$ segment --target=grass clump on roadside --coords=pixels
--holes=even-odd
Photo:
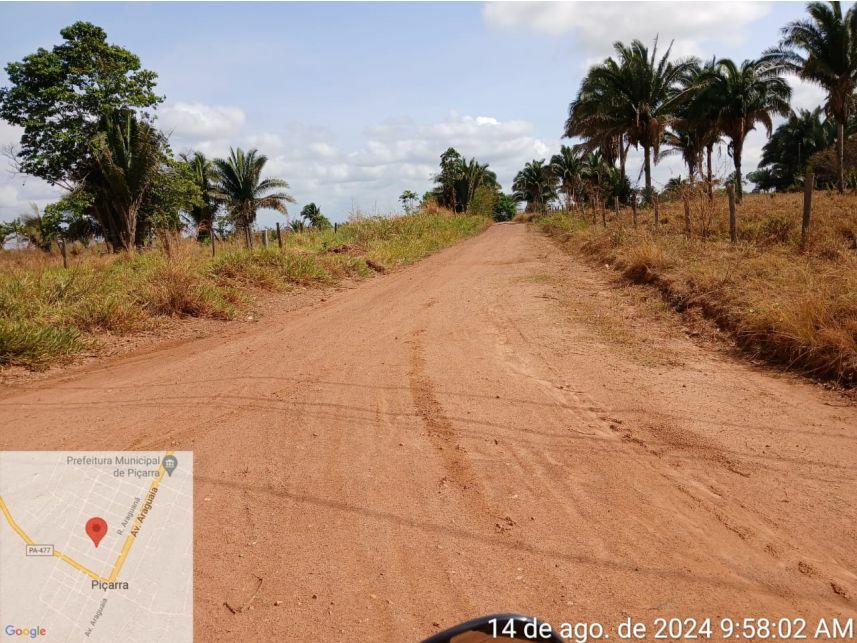
[[[154,248],[135,255],[107,255],[90,248],[71,257],[69,268],[64,270],[59,256],[35,250],[0,251],[0,364],[39,368],[64,359],[116,336],[155,330],[165,319],[187,317],[229,319],[251,305],[255,293],[332,285],[344,278],[359,278],[409,263],[485,229],[490,221],[480,217],[436,213],[393,218],[368,218],[330,230],[310,230],[285,236],[283,251],[274,242],[270,247],[245,250],[237,242],[219,243],[217,256],[212,259],[209,248],[189,239],[171,245],[169,254]]]
[[[535,225],[567,246],[617,270],[630,282],[654,284],[671,305],[680,310],[695,306],[733,336],[737,343],[755,356],[802,371],[815,377],[834,380],[849,386],[857,383],[857,197],[818,193],[815,200],[811,232],[806,244],[801,243],[800,226],[802,195],[748,195],[737,210],[738,243],[729,242],[728,209],[725,196],[717,196],[711,205],[693,203],[691,210],[691,235],[686,234],[683,202],[661,203],[661,224],[655,229],[651,210],[640,210],[638,227],[632,226],[630,209],[608,215],[608,226],[592,222],[591,213],[554,214],[539,218]]]

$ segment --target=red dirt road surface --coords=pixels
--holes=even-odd
[[[609,629],[628,616],[650,624],[658,617],[804,617],[811,627],[822,617],[857,617],[857,408],[815,385],[752,366],[690,337],[676,319],[558,250],[551,242],[519,225],[494,225],[489,231],[401,271],[320,297],[303,309],[268,314],[250,328],[113,361],[0,392],[0,449],[115,450],[193,449],[195,462],[195,634],[199,641],[413,641],[467,618],[498,611],[528,612],[553,622],[597,621]],[[247,604],[260,580],[262,584],[246,611],[235,614],[225,606]]]

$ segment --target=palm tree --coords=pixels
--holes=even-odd
[[[765,126],[769,137],[773,129],[772,119],[774,115],[786,115],[790,113],[789,102],[791,95],[791,88],[782,76],[782,69],[760,60],[745,60],[739,67],[731,59],[722,59],[717,62],[713,72],[708,75],[708,83],[705,94],[716,111],[719,129],[729,140],[729,152],[733,158],[735,170],[736,199],[739,204],[743,198],[742,177],[742,155],[744,141],[747,135],[759,123]]]
[[[694,58],[670,62],[670,47],[659,59],[657,55],[657,39],[651,51],[637,39],[628,46],[618,41],[614,46],[618,60],[611,57],[588,71],[576,99],[570,106],[566,129],[566,136],[582,135],[590,137],[612,137],[621,142],[625,136],[629,144],[643,148],[645,183],[645,198],[650,199],[652,192],[651,168],[653,154],[657,154],[666,128],[680,105],[690,97],[691,92],[683,85],[696,64]]]
[[[679,125],[674,125],[672,129],[665,132],[663,142],[668,148],[658,153],[658,161],[669,156],[680,155],[688,169],[689,182],[693,184],[697,175],[701,168],[704,149],[701,138],[701,131],[693,127],[686,127]]]
[[[580,174],[583,185],[583,189],[586,194],[588,201],[595,205],[603,202],[603,197],[607,190],[608,186],[611,181],[611,172],[616,169],[600,151],[596,151],[588,154],[581,159],[581,170]]]
[[[720,142],[721,134],[713,98],[709,94],[712,76],[716,67],[716,58],[712,58],[703,65],[693,64],[682,81],[684,91],[688,99],[679,106],[676,116],[671,125],[675,137],[665,134],[665,143],[676,151],[669,154],[680,154],[689,168],[689,180],[694,181],[694,169],[705,181],[709,197],[713,199],[713,173],[712,160],[714,147]],[[702,169],[704,156],[705,173]]]
[[[550,169],[553,174],[560,182],[560,188],[565,195],[566,209],[570,211],[572,202],[576,200],[577,193],[582,184],[581,170],[583,166],[582,157],[569,147],[564,145],[560,148],[560,153],[552,156],[550,163]]]
[[[308,222],[311,227],[319,229],[326,229],[332,227],[330,221],[323,214],[318,206],[314,203],[310,203],[305,205],[300,214],[301,218]]]
[[[414,209],[414,205],[418,200],[419,198],[417,194],[411,190],[404,190],[400,196],[399,195],[399,200],[402,204],[404,210],[406,214],[411,214]]]
[[[713,190],[714,182],[712,160],[715,145],[719,145],[722,140],[722,133],[720,129],[716,107],[712,103],[707,95],[706,78],[710,78],[716,66],[716,59],[713,57],[693,73],[689,81],[692,86],[697,88],[687,113],[693,125],[699,132],[700,141],[705,149],[705,161],[706,165],[705,180],[709,198],[713,200]]]
[[[796,185],[803,174],[809,159],[814,153],[828,149],[835,143],[837,129],[833,121],[822,118],[822,109],[819,107],[812,111],[804,110],[791,114],[786,122],[777,127],[773,134],[763,148],[759,168],[765,170],[756,176],[765,180],[764,188],[784,191]],[[846,134],[852,129],[848,127]]]
[[[214,219],[218,204],[214,196],[215,186],[217,175],[214,163],[202,153],[197,151],[191,155],[185,154],[180,155],[183,162],[187,164],[192,176],[200,191],[203,204],[194,207],[188,212],[197,229],[197,237],[200,241],[213,234],[214,226]]]
[[[526,201],[526,212],[534,211],[543,212],[549,202],[556,198],[556,188],[557,180],[544,160],[534,160],[527,163],[523,169],[515,176],[512,187],[515,192],[515,198],[519,201]]]
[[[131,252],[137,239],[138,215],[149,190],[156,179],[164,159],[165,138],[148,123],[138,118],[129,110],[118,110],[102,117],[98,134],[92,144],[91,167],[85,178],[86,190],[93,195],[92,213],[104,231],[105,236],[116,253],[121,249]]]
[[[217,159],[213,161],[218,177],[218,183],[212,193],[215,197],[225,203],[237,227],[243,229],[247,247],[252,249],[252,227],[255,221],[257,210],[263,208],[273,209],[287,215],[286,203],[295,203],[294,198],[286,192],[277,190],[289,189],[289,185],[285,180],[277,178],[261,179],[261,174],[268,159],[255,149],[244,152],[241,148],[231,149],[227,159]]]
[[[474,157],[468,162],[462,161],[459,172],[458,171],[459,179],[456,189],[458,196],[457,200],[462,209],[465,213],[469,208],[477,189],[482,186],[495,187],[499,187],[497,181],[496,174],[490,169],[488,164],[480,164]]]
[[[835,120],[837,127],[838,188],[841,194],[844,189],[844,153],[845,129],[853,111],[855,90],[857,86],[857,13],[853,5],[844,15],[839,2],[811,2],[806,6],[810,19],[791,22],[782,29],[783,37],[778,47],[766,51],[764,59],[805,80],[821,86],[828,93],[824,107],[827,114]]]

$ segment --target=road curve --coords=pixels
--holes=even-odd
[[[101,363],[73,374],[0,391],[0,449],[193,449],[195,461],[195,631],[197,640],[407,641],[483,612],[530,612],[553,622],[596,621],[608,626],[630,616],[650,623],[657,617],[825,617],[857,615],[857,409],[814,385],[753,367],[688,337],[678,322],[558,250],[551,242],[519,225],[503,224],[406,269],[330,294],[305,309],[269,313],[249,330]],[[248,610],[235,615],[223,604],[243,605],[261,580],[263,584]]]

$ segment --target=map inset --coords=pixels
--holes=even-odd
[[[193,452],[40,452],[0,452],[0,640],[75,641],[147,642],[165,639],[177,643],[193,640]]]

